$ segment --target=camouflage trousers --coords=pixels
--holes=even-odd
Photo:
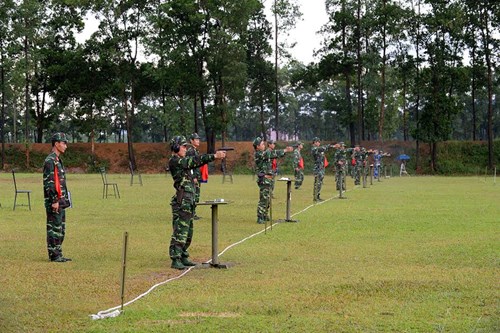
[[[300,170],[295,170],[295,184],[294,182],[295,189],[298,189],[302,185],[304,177],[304,174],[302,169],[298,169]]]
[[[346,189],[345,182],[345,168],[342,166],[336,166],[335,178],[336,186],[336,190],[340,190],[340,187],[342,183],[342,190],[344,190]]]
[[[313,196],[313,200],[317,200],[320,199],[320,195],[324,177],[325,173],[325,171],[323,170],[318,170],[320,171],[315,171],[314,176],[314,185]]]
[[[361,164],[356,164],[354,167],[354,181],[355,185],[360,185],[361,172],[363,168]]]
[[[196,205],[199,203],[201,194],[201,183],[197,183],[196,185],[195,183],[195,205],[193,213],[193,216],[197,215],[196,214]]]
[[[259,177],[257,183],[259,187],[259,200],[257,208],[257,219],[262,221],[267,219],[269,213],[269,209],[272,192],[272,187],[273,183],[272,179],[268,179],[263,177]]]
[[[65,210],[61,209],[59,213],[52,212],[52,207],[46,209],[46,213],[47,219],[46,223],[47,235],[47,247],[49,259],[52,260],[63,256],[62,249],[62,244],[64,240],[65,236]]]
[[[171,203],[173,220],[172,221],[172,234],[169,249],[169,255],[172,260],[189,257],[188,249],[191,243],[193,235],[193,220],[195,205],[195,193],[185,193],[180,203],[178,201],[176,196],[172,197]]]

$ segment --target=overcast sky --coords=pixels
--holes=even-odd
[[[290,43],[293,39],[298,43],[291,52],[295,58],[307,65],[314,60],[313,53],[315,50],[319,49],[322,38],[315,33],[327,22],[328,18],[325,12],[325,7],[324,0],[297,0],[301,7],[300,9],[303,14],[302,20],[298,22],[295,29],[290,34]]]
[[[290,43],[297,42],[296,46],[290,51],[295,58],[307,65],[314,60],[313,52],[319,48],[321,39],[316,33],[327,21],[327,16],[325,12],[324,0],[297,0],[300,6],[300,9],[303,14],[302,19],[298,21],[296,27],[292,30],[287,38]],[[97,28],[98,22],[90,15],[87,17],[85,30],[81,34],[77,35],[77,40],[82,42],[90,36]],[[266,6],[269,7],[275,0],[266,0]],[[274,17],[269,17],[270,22],[274,25]],[[270,42],[274,47],[274,41]],[[271,15],[269,10],[269,15]]]

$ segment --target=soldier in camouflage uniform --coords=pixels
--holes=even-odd
[[[320,139],[317,137],[313,138],[311,151],[314,163],[314,167],[313,171],[314,175],[314,180],[313,201],[315,202],[322,201],[324,200],[320,198],[320,194],[325,173],[325,154],[328,149],[333,146],[329,145],[320,146]]]
[[[265,150],[265,144],[262,138],[258,137],[253,142],[253,146],[255,151],[254,155],[257,177],[257,183],[259,187],[259,201],[257,209],[257,223],[264,224],[266,220],[270,220],[268,214],[273,178],[272,163],[273,159],[284,156],[285,152],[290,152],[294,149],[291,147],[287,147],[282,150]]]
[[[372,151],[370,150],[366,150],[363,146],[361,149],[362,171],[362,175],[365,180],[368,176],[370,167],[369,168],[368,162],[368,158]]]
[[[352,156],[353,159],[355,164],[354,165],[354,171],[353,169],[354,177],[355,182],[354,180],[355,185],[360,185],[361,172],[363,167],[363,154],[359,145],[356,145],[353,151]]]
[[[62,244],[64,240],[66,231],[65,224],[65,209],[63,201],[69,202],[68,193],[66,183],[65,170],[60,155],[64,154],[67,148],[67,139],[65,133],[56,133],[51,137],[52,151],[45,159],[43,169],[43,178],[44,204],[47,218],[46,222],[47,238],[47,246],[49,259],[53,262],[67,262],[72,260],[63,256],[62,249]]]
[[[345,149],[345,143],[341,142],[336,145],[337,149],[334,155],[335,167],[335,174],[336,190],[340,190],[340,185],[342,182],[342,188],[344,191],[346,187],[344,179],[347,172],[346,154],[353,153],[353,148]]]
[[[176,136],[170,142],[170,146],[172,154],[169,160],[169,169],[173,179],[176,193],[172,198],[171,203],[173,219],[172,224],[173,230],[169,250],[169,254],[172,261],[171,267],[180,270],[184,269],[188,266],[197,265],[189,260],[189,256],[188,249],[191,243],[193,234],[193,219],[195,207],[196,188],[193,179],[192,170],[210,162],[216,159],[221,159],[225,157],[225,151],[217,151],[216,154],[204,154],[196,156],[186,157],[187,145],[185,137],[181,136]]]
[[[193,133],[190,137],[190,145],[187,149],[186,156],[191,157],[195,156],[195,157],[200,155],[198,148],[200,144],[200,138],[197,133]],[[199,203],[200,198],[201,186],[201,172],[200,168],[191,169],[193,179],[195,186],[196,193],[195,198],[195,205]],[[196,215],[196,205],[195,207],[193,220],[198,220],[201,218]]]
[[[304,176],[303,169],[304,171],[304,164],[303,159],[301,155],[301,151],[303,147],[303,145],[301,141],[297,142],[296,147],[294,151],[293,162],[292,162],[295,175],[295,189],[299,189],[303,182]]]

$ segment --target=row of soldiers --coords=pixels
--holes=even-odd
[[[194,132],[190,138],[189,144],[184,136],[175,136],[170,143],[172,155],[169,161],[169,169],[172,175],[176,192],[171,201],[173,219],[172,223],[173,230],[169,250],[169,254],[172,261],[171,268],[180,269],[195,265],[189,258],[188,249],[191,243],[193,234],[193,219],[196,219],[196,206],[199,200],[202,177],[199,168],[216,159],[225,159],[225,151],[218,151],[214,154],[200,154],[198,150],[200,137]],[[259,201],[257,209],[257,223],[265,223],[270,220],[269,210],[277,168],[276,159],[282,157],[287,153],[294,151],[293,164],[295,175],[295,190],[300,188],[304,178],[304,161],[301,155],[303,143],[299,141],[296,145],[276,150],[274,146],[274,141],[269,140],[267,150],[264,139],[257,137],[253,142],[255,163],[257,172],[257,183],[259,187]],[[347,154],[351,154],[354,165],[355,184],[360,184],[361,170],[366,166],[368,157],[372,151],[360,147],[348,148],[341,142],[334,145],[321,145],[319,138],[313,138],[312,154],[314,161],[314,191],[313,198],[315,202],[322,201],[320,194],[325,171],[328,164],[325,154],[331,147],[336,149],[334,154],[337,190],[344,185],[343,180],[347,171]],[[374,156],[376,162],[377,156]]]
[[[337,190],[345,190],[345,177],[348,171],[348,156],[351,157],[350,161],[353,168],[353,177],[355,181],[355,185],[360,185],[362,176],[365,177],[368,175],[368,159],[369,155],[373,155],[374,163],[374,173],[375,177],[379,176],[382,165],[382,157],[391,155],[377,150],[366,149],[357,145],[353,148],[347,148],[343,142],[335,144],[321,145],[320,138],[316,137],[312,141],[312,147],[311,151],[314,163],[313,171],[314,179],[313,202],[319,202],[323,201],[320,195],[326,168],[329,164],[325,154],[331,148],[335,149],[334,155],[335,181]],[[257,211],[257,223],[264,223],[269,220],[268,212],[274,186],[274,180],[276,173],[276,159],[285,155],[285,153],[293,151],[292,165],[294,170],[295,180],[295,189],[298,190],[302,185],[304,177],[304,161],[300,151],[303,149],[303,143],[299,141],[294,145],[281,150],[274,150],[274,141],[270,141],[268,149],[266,150],[263,138],[257,137],[253,142],[255,152],[254,156],[257,174],[258,178],[257,181],[259,188],[259,201]]]

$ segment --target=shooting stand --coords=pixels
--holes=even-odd
[[[224,199],[214,199],[216,200],[200,202],[196,205],[211,205],[212,215],[212,257],[211,262],[203,263],[202,267],[207,268],[229,268],[234,264],[228,263],[220,263],[218,257],[218,206],[228,204]]]
[[[299,220],[295,220],[291,219],[290,213],[291,211],[291,185],[292,181],[290,178],[286,178],[282,177],[283,178],[278,179],[278,181],[286,181],[287,183],[287,192],[286,211],[286,215],[285,219],[281,219],[277,221],[279,222],[299,222]],[[271,223],[272,225],[272,220]]]

